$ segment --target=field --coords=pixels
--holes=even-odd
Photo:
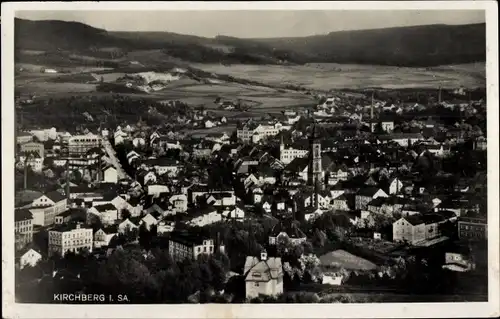
[[[376,265],[369,261],[360,257],[351,254],[343,250],[335,250],[337,251],[330,252],[320,257],[321,264],[324,266],[338,267],[347,269],[352,270],[372,270],[376,268]]]
[[[418,68],[360,65],[330,64],[309,64],[301,66],[253,65],[244,65],[238,64],[227,66],[219,64],[192,64],[197,68],[209,72],[228,75],[239,78],[247,79],[273,85],[280,85],[285,84],[298,85],[312,89],[323,90],[346,88],[362,88],[377,87],[390,89],[403,88],[424,88],[441,86],[445,88],[454,88],[462,86],[469,88],[485,87],[485,63],[479,63],[463,65]]]

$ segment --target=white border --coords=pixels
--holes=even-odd
[[[3,295],[2,302],[3,313],[6,318],[188,318],[330,318],[336,317],[351,318],[421,317],[426,318],[457,317],[494,317],[500,315],[499,272],[499,252],[498,151],[499,141],[498,118],[499,114],[498,83],[498,21],[496,1],[385,1],[354,2],[173,2],[169,3],[161,2],[150,3],[146,6],[140,2],[73,2],[69,3],[53,2],[2,3],[2,44],[2,115],[1,119],[2,135],[2,284]],[[293,304],[279,305],[273,304],[257,305],[253,304],[231,305],[53,305],[15,304],[14,295],[13,224],[14,192],[12,187],[14,178],[14,112],[13,23],[15,10],[118,10],[158,10],[323,10],[327,9],[344,10],[409,10],[413,9],[426,10],[486,10],[487,51],[488,149],[488,223],[489,245],[488,249],[489,267],[489,302],[475,303],[407,303],[350,304]]]

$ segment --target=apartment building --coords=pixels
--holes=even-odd
[[[170,234],[169,243],[169,252],[173,259],[177,261],[182,260],[186,258],[196,259],[199,255],[204,254],[210,255],[215,253],[215,244],[214,240],[208,237],[200,235],[183,232],[174,232]]]
[[[33,217],[28,208],[15,209],[15,241],[16,247],[23,247],[28,244],[32,242],[33,238]]]
[[[101,137],[92,133],[87,133],[89,134],[71,136],[68,140],[68,150],[70,154],[75,155],[79,155],[86,154],[87,151],[93,148],[100,147],[101,143]]]
[[[62,256],[68,252],[78,253],[85,249],[91,252],[93,245],[93,232],[92,228],[85,228],[80,222],[75,224],[70,224],[58,225],[49,231],[48,248],[49,257],[55,254],[59,254]]]

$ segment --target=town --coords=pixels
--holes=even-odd
[[[421,93],[400,91],[397,98],[387,96],[383,90],[335,91],[318,96],[315,106],[287,108],[281,112],[246,118],[219,116],[212,110],[175,101],[147,102],[119,99],[127,118],[111,114],[99,122],[91,110],[105,107],[109,100],[89,99],[78,118],[69,114],[67,121],[52,121],[35,99],[17,100],[17,139],[15,199],[16,293],[17,302],[59,302],[52,297],[60,293],[119,294],[132,303],[350,302],[447,301],[487,301],[487,229],[486,96],[460,88],[455,90],[436,89]],[[245,114],[237,102],[218,98],[214,103],[222,110]],[[46,127],[25,124],[29,112]],[[155,111],[169,108],[168,117]],[[201,128],[212,132],[195,134]]]

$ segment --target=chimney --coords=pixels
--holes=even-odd
[[[66,186],[65,184],[66,192],[66,196],[67,202],[69,205],[70,197],[70,182],[69,165],[69,156],[66,160]]]

